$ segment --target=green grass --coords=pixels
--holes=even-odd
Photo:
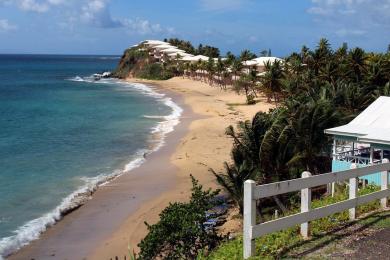
[[[272,233],[256,239],[256,256],[251,259],[265,259],[288,258],[294,258],[294,255],[299,255],[300,252],[309,250],[318,246],[328,244],[342,238],[333,232],[339,228],[345,228],[352,224],[348,219],[348,211],[344,211],[327,217],[310,222],[311,234],[311,239],[306,241],[300,237],[298,225],[282,231]],[[223,243],[206,258],[200,259],[242,259],[242,235],[233,240]],[[348,199],[347,189],[342,189],[333,197],[324,197],[318,200],[313,200],[312,204],[312,208],[318,208]],[[379,228],[390,227],[390,218],[383,218],[375,219],[379,217],[375,215],[357,221],[362,225],[372,225]],[[358,207],[357,212],[359,216],[380,208],[379,200],[377,200]],[[369,186],[359,191],[360,196],[379,190],[377,186]],[[290,211],[289,215],[300,211],[296,208]]]

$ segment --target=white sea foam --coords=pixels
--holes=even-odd
[[[167,116],[162,116],[148,115],[143,115],[144,118],[153,119],[165,119],[166,117]]]
[[[77,76],[76,76],[68,79],[67,80],[71,81],[80,82],[95,83],[99,82],[95,80],[92,76],[85,77]]]
[[[156,142],[150,150],[143,149],[138,151],[130,162],[125,165],[123,169],[117,170],[110,174],[102,174],[95,177],[83,177],[84,184],[71,194],[62,200],[62,202],[53,210],[36,219],[30,221],[21,226],[14,231],[14,235],[0,239],[0,260],[16,251],[22,247],[37,239],[47,228],[53,225],[65,215],[83,204],[88,200],[98,187],[106,184],[122,174],[130,171],[142,165],[146,160],[146,155],[159,149],[163,146],[165,137],[168,133],[173,131],[175,126],[180,122],[180,117],[183,111],[182,108],[172,101],[172,99],[163,94],[157,92],[151,87],[143,84],[135,83],[128,83],[113,79],[103,79],[95,82],[91,77],[84,78],[76,77],[68,80],[83,82],[113,84],[119,84],[123,87],[135,89],[145,94],[153,97],[172,109],[171,114],[166,116],[149,116],[158,119],[163,119],[151,130],[151,134],[158,137]]]

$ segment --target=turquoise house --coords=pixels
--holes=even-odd
[[[356,164],[359,168],[372,164],[381,163],[384,158],[390,159],[390,97],[381,96],[375,101],[353,120],[349,123],[345,125],[325,130],[325,133],[333,136],[333,149],[332,172],[350,169],[352,164]],[[368,183],[380,185],[380,172],[362,177]]]

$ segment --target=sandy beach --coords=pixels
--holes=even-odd
[[[229,161],[232,142],[225,134],[226,126],[234,125],[241,120],[250,120],[258,111],[267,111],[274,106],[263,101],[251,106],[244,105],[246,100],[244,95],[238,95],[231,90],[225,91],[216,86],[212,87],[205,83],[177,77],[166,81],[154,81],[136,80],[136,82],[149,83],[182,95],[184,102],[199,118],[191,121],[187,134],[180,141],[170,159],[170,163],[174,165],[176,169],[175,173],[176,183],[175,187],[171,190],[163,193],[163,195],[150,201],[144,205],[126,220],[115,233],[102,243],[92,255],[91,259],[108,259],[115,255],[124,256],[128,251],[128,246],[135,247],[147,232],[144,222],[153,223],[158,220],[158,214],[172,201],[184,201],[189,198],[191,185],[189,175],[190,173],[206,187],[218,188],[215,178],[207,169],[212,168],[217,171],[223,171],[223,161]],[[134,78],[128,80],[135,82]]]
[[[166,145],[156,152],[147,157],[147,161],[141,167],[121,176],[99,189],[88,202],[79,209],[68,215],[61,221],[44,233],[40,239],[33,242],[9,258],[12,259],[109,259],[117,256],[122,257],[127,254],[129,246],[136,250],[136,246],[145,235],[147,231],[144,222],[155,223],[158,219],[158,214],[172,201],[183,201],[189,198],[191,185],[189,175],[191,174],[206,187],[217,188],[215,177],[208,171],[209,167],[220,172],[223,168],[223,162],[229,160],[232,142],[225,134],[226,126],[235,125],[238,121],[250,119],[259,111],[267,111],[274,106],[262,100],[255,105],[245,106],[245,96],[237,94],[229,90],[225,91],[201,82],[177,77],[166,81],[144,81],[129,79],[129,81],[155,85],[158,91],[168,93],[184,110],[180,124],[166,137]]]

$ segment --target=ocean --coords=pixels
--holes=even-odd
[[[114,70],[120,57],[108,56],[17,55],[0,55],[0,258],[9,254],[38,237],[48,227],[60,219],[62,214],[82,194],[94,190],[111,179],[142,164],[144,160],[144,154],[154,151],[163,145],[165,135],[172,130],[179,120],[182,110],[168,97],[158,92],[152,87],[141,84],[132,84],[113,79],[94,80],[91,75],[95,73]]]

